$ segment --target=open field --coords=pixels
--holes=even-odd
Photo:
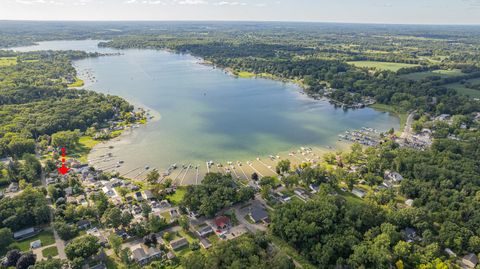
[[[243,71],[239,71],[241,72],[238,72],[237,76],[241,78],[252,78],[256,76],[254,73]]]
[[[68,87],[71,88],[75,88],[84,86],[84,82],[83,80],[78,78],[79,77],[75,77],[75,82],[74,82],[70,84],[68,84]]]
[[[87,158],[88,154],[92,148],[96,145],[102,141],[94,140],[92,137],[88,136],[84,136],[80,137],[79,142],[75,149],[74,149],[69,152],[67,148],[67,155],[78,159],[82,162],[87,162]]]
[[[447,70],[443,70],[439,69],[439,70],[428,71],[412,73],[403,75],[400,76],[402,77],[413,80],[421,80],[426,78],[435,76],[439,77],[444,78],[459,76],[463,75],[464,73],[460,72],[462,71],[458,69]]]
[[[455,83],[453,83],[445,85],[445,87],[453,89],[457,91],[458,93],[468,95],[474,98],[480,98],[480,90],[477,90],[468,88],[464,85],[459,82]],[[478,79],[473,79],[467,81],[471,83],[472,84],[480,84],[480,78],[476,78]]]
[[[349,61],[351,62],[347,62],[347,63],[355,66],[361,68],[365,68],[382,70],[386,70],[394,72],[396,72],[400,69],[405,68],[415,67],[419,65],[413,64],[397,63],[391,62],[387,62],[367,61]]]
[[[15,57],[0,57],[0,67],[3,66],[9,66],[16,65],[17,63],[17,58]]]

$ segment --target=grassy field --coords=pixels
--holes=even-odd
[[[464,74],[458,69],[454,69],[450,70],[438,70],[419,72],[402,75],[400,76],[402,77],[413,80],[421,80],[430,77],[434,76],[438,76],[442,78],[446,78],[451,77],[460,76]]]
[[[408,114],[406,113],[401,113],[396,110],[393,106],[382,104],[377,103],[370,106],[371,108],[382,111],[392,113],[399,117],[400,121],[400,130],[398,131],[403,131],[404,128],[408,117]]]
[[[100,143],[100,141],[94,140],[92,137],[88,136],[81,136],[79,140],[79,144],[69,155],[78,159],[82,162],[85,163],[87,162],[87,158],[88,154],[93,147],[99,143]]]
[[[456,90],[458,93],[467,95],[474,98],[480,98],[480,90],[471,89],[466,87],[460,83],[458,82],[456,83],[455,83],[444,85],[445,87]],[[480,78],[476,78],[478,79],[473,79],[467,81],[473,84],[480,84]]]
[[[42,250],[42,253],[43,257],[47,258],[50,257],[54,257],[58,255],[58,250],[56,246],[52,246],[47,248],[46,248]]]
[[[75,77],[75,82],[74,82],[70,84],[68,84],[68,87],[71,88],[75,88],[84,86],[84,81],[82,80],[77,77]]]
[[[22,251],[29,251],[30,249],[30,243],[37,240],[41,240],[42,246],[47,246],[51,245],[55,243],[55,238],[54,240],[53,232],[49,229],[47,229],[35,236],[24,240],[12,243],[11,248],[16,248]]]
[[[17,63],[17,58],[15,57],[0,57],[0,67],[3,66],[9,66],[16,65]]]
[[[367,68],[372,69],[374,68],[380,70],[386,70],[390,71],[395,72],[402,68],[404,68],[415,67],[419,65],[414,64],[396,63],[390,62],[386,62],[366,61],[350,61],[352,62],[347,62],[347,63],[355,66],[361,68]]]
[[[172,204],[173,205],[178,205],[182,200],[186,193],[186,188],[184,187],[178,187],[175,193],[171,195],[168,195],[167,197]]]
[[[241,72],[238,72],[237,76],[241,78],[252,78],[256,76],[254,73],[243,71],[239,71]]]

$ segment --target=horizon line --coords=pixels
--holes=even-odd
[[[175,20],[153,20],[131,19],[119,20],[115,19],[97,20],[98,19],[92,20],[87,19],[83,20],[53,19],[52,20],[48,19],[0,19],[0,22],[206,22],[219,23],[223,22],[264,23],[297,23],[326,24],[343,24],[366,25],[370,25],[413,26],[480,26],[480,23],[410,23],[382,22],[358,22],[336,21],[298,20],[228,20],[200,20],[202,19],[188,20],[183,19]]]

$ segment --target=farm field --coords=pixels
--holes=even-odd
[[[5,66],[9,66],[16,65],[17,63],[17,58],[15,57],[0,57],[0,67]]]
[[[474,98],[480,98],[480,90],[471,89],[466,87],[465,85],[460,83],[461,82],[456,82],[458,83],[453,83],[445,85],[445,87],[456,90],[459,93],[463,94],[468,95]],[[478,79],[473,79],[467,81],[471,83],[472,84],[480,84],[480,78],[476,78]]]
[[[412,73],[403,75],[400,76],[402,77],[413,80],[421,80],[429,77],[436,76],[443,78],[445,78],[459,76],[463,75],[463,74],[460,69],[444,70],[439,69],[439,70],[428,71]]]
[[[351,62],[347,62],[347,63],[355,66],[361,68],[365,68],[382,70],[386,70],[390,71],[395,72],[403,68],[409,68],[419,66],[415,64],[396,63],[392,62],[387,62],[367,61],[349,61]]]

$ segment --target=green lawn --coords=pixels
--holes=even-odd
[[[17,57],[0,57],[0,67],[3,66],[9,66],[16,65],[17,63]]]
[[[349,61],[351,62],[347,62],[347,63],[355,66],[361,68],[367,68],[372,69],[374,68],[380,70],[386,70],[390,71],[395,72],[402,68],[409,68],[418,66],[420,65],[414,64],[397,63],[391,62],[387,62],[367,61]]]
[[[57,256],[58,254],[58,250],[56,246],[53,246],[46,248],[42,250],[42,254],[44,258],[53,257]]]
[[[30,249],[30,242],[36,241],[37,240],[41,240],[42,246],[48,246],[54,244],[55,242],[54,236],[52,230],[48,229],[47,229],[35,236],[24,240],[12,243],[11,248],[16,248],[22,251],[29,251]]]
[[[186,187],[178,187],[175,193],[167,196],[168,200],[173,204],[171,205],[177,205],[182,201],[184,196],[185,196],[186,192]]]
[[[464,85],[459,82],[455,83],[453,83],[445,85],[444,86],[448,88],[456,90],[458,93],[468,95],[471,97],[476,98],[480,98],[480,90],[477,90],[468,88]],[[472,84],[480,84],[480,78],[476,78],[478,79],[473,79],[467,81],[471,83]]]
[[[82,80],[77,77],[75,77],[75,82],[74,82],[70,84],[68,84],[68,87],[71,88],[75,88],[84,86],[84,81]]]
[[[78,159],[79,159],[80,162],[85,163],[87,162],[87,158],[88,154],[93,147],[99,143],[101,142],[97,140],[95,140],[89,136],[83,136],[79,138],[79,143],[77,146],[69,155]]]
[[[237,76],[241,78],[252,78],[256,76],[255,74],[250,72],[245,71],[241,71],[237,73]]]
[[[465,75],[458,69],[446,70],[442,70],[440,69],[438,70],[428,71],[412,73],[403,75],[400,76],[402,77],[413,80],[419,80],[434,76],[438,76],[442,78],[445,78],[458,76]]]
[[[371,108],[382,111],[391,113],[396,115],[400,120],[400,130],[398,131],[403,131],[404,128],[407,121],[408,115],[407,113],[402,112],[398,112],[393,106],[389,105],[376,103],[370,106]]]

